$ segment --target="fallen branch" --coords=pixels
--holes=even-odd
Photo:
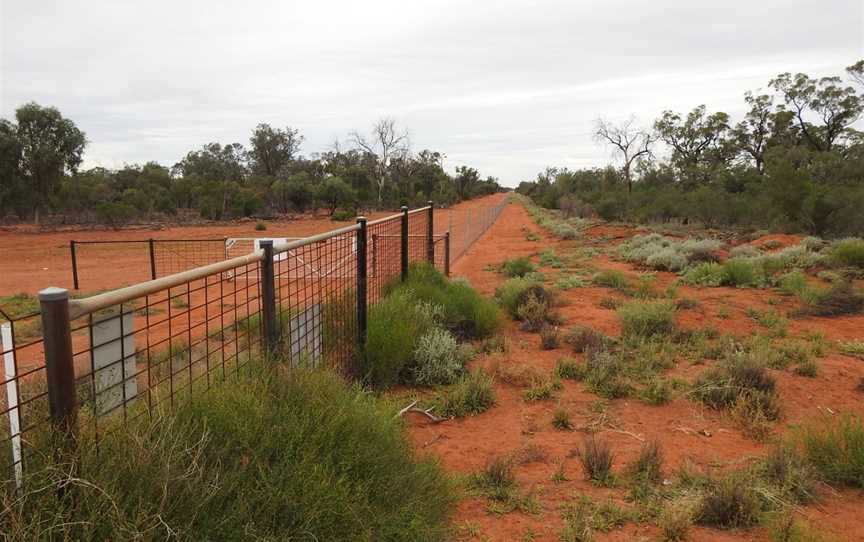
[[[416,406],[419,401],[415,400],[410,404],[402,409],[397,413],[395,417],[401,417],[405,414],[409,412],[414,412],[422,414],[429,418],[433,423],[439,423],[445,421],[445,418],[440,418],[436,416],[432,413],[434,406],[427,409],[423,409]]]

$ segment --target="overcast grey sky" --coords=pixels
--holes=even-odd
[[[298,127],[305,136],[304,155],[325,150],[336,138],[344,142],[352,129],[364,130],[385,114],[410,130],[413,151],[429,148],[447,154],[446,168],[468,164],[512,186],[548,166],[586,167],[608,163],[610,152],[592,141],[591,130],[598,115],[620,120],[634,113],[646,126],[664,109],[687,110],[701,103],[740,116],[744,91],[764,87],[772,76],[784,71],[802,71],[815,75],[841,75],[843,68],[864,56],[864,21],[861,0],[586,1],[292,1],[223,2],[219,1],[0,0],[0,116],[10,118],[18,105],[31,100],[57,107],[88,134],[85,166],[115,167],[152,160],[171,166],[188,151],[210,141],[247,143],[250,131],[258,122]]]

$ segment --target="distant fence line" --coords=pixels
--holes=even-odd
[[[369,307],[381,299],[386,282],[406,276],[410,263],[428,261],[448,274],[452,254],[461,254],[493,224],[506,202],[465,219],[455,250],[451,231],[435,234],[432,205],[371,221],[359,217],[356,224],[298,240],[254,240],[254,249],[242,255],[219,260],[160,277],[159,240],[147,240],[153,279],[81,299],[71,299],[67,290],[49,287],[39,293],[40,311],[12,316],[0,310],[3,319],[0,349],[4,363],[4,384],[0,393],[0,443],[11,443],[10,466],[19,482],[23,466],[39,440],[26,436],[47,430],[74,449],[75,435],[86,431],[97,439],[160,405],[172,406],[196,391],[207,391],[213,383],[234,377],[256,355],[278,355],[291,363],[330,364],[348,376],[359,375],[358,358],[364,347]],[[165,240],[165,244],[188,242],[184,240]]]

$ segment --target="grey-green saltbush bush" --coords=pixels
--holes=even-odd
[[[751,245],[747,244],[743,244],[735,247],[730,250],[729,253],[730,258],[751,258],[760,256],[762,253],[759,249]]]
[[[393,409],[334,374],[297,369],[286,372],[257,368],[253,373],[231,378],[169,412],[155,410],[151,416],[137,416],[100,441],[98,451],[91,434],[84,430],[79,438],[81,469],[70,479],[71,464],[56,461],[51,453],[29,456],[23,493],[20,498],[11,482],[0,489],[0,531],[11,540],[116,540],[172,538],[210,540],[448,540],[447,516],[455,499],[451,484],[434,461],[418,458],[399,418],[394,418]]]
[[[431,386],[454,383],[464,372],[464,366],[467,359],[455,338],[449,331],[441,328],[434,328],[420,337],[414,351],[414,380],[418,385]]]
[[[679,271],[693,262],[716,260],[715,253],[723,246],[720,241],[709,239],[690,239],[679,241],[668,238],[655,233],[644,235],[638,235],[618,247],[618,253],[625,261],[640,263],[654,269],[672,271]]]
[[[552,233],[557,237],[563,240],[571,240],[577,238],[579,234],[579,230],[573,226],[569,224],[565,223],[555,223],[551,228]]]

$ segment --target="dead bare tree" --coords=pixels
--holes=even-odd
[[[651,133],[634,126],[636,121],[632,115],[629,119],[619,124],[615,124],[603,118],[598,118],[596,122],[595,135],[595,140],[611,146],[616,154],[620,154],[623,160],[622,173],[628,185],[628,193],[632,193],[632,164],[641,157],[647,157],[651,155],[650,145],[656,140]]]
[[[355,130],[349,136],[352,143],[359,149],[374,156],[376,164],[375,170],[375,181],[377,186],[379,207],[382,202],[384,189],[389,175],[390,164],[393,159],[407,154],[411,148],[407,131],[399,131],[396,126],[395,118],[385,117],[378,120],[374,125],[368,138],[362,135]]]

